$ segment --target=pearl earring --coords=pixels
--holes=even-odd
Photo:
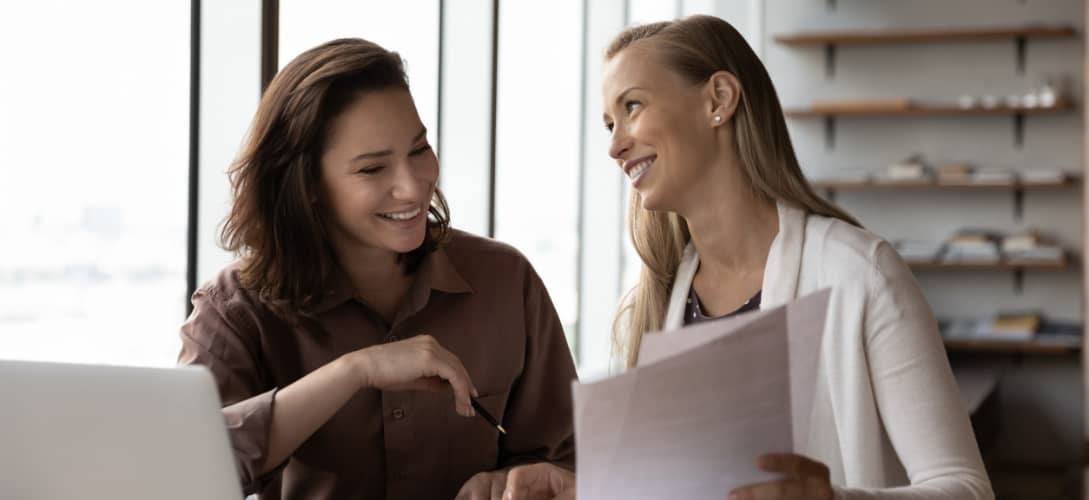
[[[715,123],[719,123],[722,121],[722,117],[719,115],[714,115],[713,119]]]

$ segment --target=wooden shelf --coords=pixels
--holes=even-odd
[[[785,110],[784,115],[789,118],[822,118],[824,122],[826,149],[834,149],[836,121],[840,118],[910,118],[987,116],[1010,116],[1013,120],[1013,145],[1020,150],[1024,141],[1024,132],[1026,116],[1065,113],[1076,109],[1075,104],[1068,99],[1064,99],[1051,106],[1023,107],[1000,106],[992,107],[962,107],[952,104],[943,105],[911,102],[907,99],[902,105],[890,106],[883,101],[847,101],[840,103],[823,103],[817,107]]]
[[[1077,36],[1077,30],[1072,26],[1046,25],[1027,25],[999,27],[920,29],[916,30],[854,30],[815,32],[802,32],[775,36],[774,40],[781,44],[798,46],[819,45],[862,45],[977,41],[1031,39],[1053,39],[1072,38]]]
[[[999,106],[991,108],[977,107],[965,108],[954,105],[937,105],[917,104],[901,109],[890,109],[881,107],[869,108],[846,102],[843,107],[827,106],[816,108],[789,109],[784,112],[785,116],[793,118],[832,117],[903,117],[907,118],[920,117],[955,116],[1019,115],[1036,114],[1053,114],[1071,111],[1075,109],[1073,102],[1067,101],[1061,101],[1052,106],[1044,107],[1019,107]]]
[[[1080,352],[1080,346],[1074,346],[1028,341],[1014,341],[945,339],[944,343],[947,351],[970,352],[994,352],[1060,355],[1071,354]]]
[[[1018,181],[1003,184],[973,183],[954,183],[930,181],[891,181],[885,182],[863,181],[839,181],[835,180],[817,181],[812,183],[813,188],[826,191],[905,191],[909,192],[930,191],[957,191],[1008,192],[1018,190],[1059,190],[1068,189],[1080,186],[1080,178],[1075,176],[1068,176],[1065,180],[1057,182],[1028,182]]]
[[[835,200],[837,192],[843,191],[856,192],[988,192],[1012,193],[1013,197],[1013,215],[1016,220],[1021,220],[1023,214],[1024,196],[1025,191],[1052,191],[1067,190],[1082,186],[1080,176],[1068,174],[1064,180],[1055,182],[1025,182],[1019,180],[1007,183],[941,183],[934,181],[859,181],[831,180],[812,182],[813,188],[824,192],[825,196],[831,201]]]
[[[1062,261],[1052,262],[1030,262],[1004,261],[993,263],[956,263],[909,261],[908,264],[911,269],[917,271],[1028,271],[1032,270],[1049,271],[1056,271],[1071,270],[1075,268],[1073,260],[1065,257]]]

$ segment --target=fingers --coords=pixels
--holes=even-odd
[[[474,475],[462,486],[454,500],[493,500],[497,498],[493,492],[495,487],[494,484],[494,474],[487,472],[482,472]],[[501,491],[502,485],[499,486]]]
[[[557,496],[569,493],[573,495],[574,489],[574,474],[547,462],[543,462],[530,465],[514,467],[507,475],[503,500],[549,500]]]
[[[760,456],[757,461],[758,468],[771,472],[779,472],[791,477],[802,478],[814,477],[828,482],[830,477],[829,469],[822,463],[797,454],[785,453],[773,453]]]
[[[467,417],[474,416],[475,412],[471,404],[470,399],[471,395],[474,391],[465,370],[456,359],[452,361],[448,359],[436,363],[433,367],[437,376],[443,379],[450,384],[455,396],[455,403],[456,411],[461,415]]]
[[[498,471],[491,474],[490,489],[490,500],[502,500],[504,492],[507,473],[504,471]]]
[[[532,499],[529,495],[530,489],[526,486],[533,482],[535,464],[529,466],[518,466],[513,468],[507,475],[504,491],[502,497],[503,500],[523,500]]]
[[[433,338],[427,335],[422,335],[418,337],[423,344],[422,350],[424,358],[423,362],[428,375],[438,376],[450,384],[455,396],[455,408],[460,415],[468,417],[476,415],[470,401],[471,395],[478,394],[467,371],[461,362],[455,355],[444,348]]]
[[[736,489],[730,492],[727,500],[798,500],[833,499],[832,490],[829,484],[816,478],[811,477],[802,479],[795,478],[772,481],[750,485]]]

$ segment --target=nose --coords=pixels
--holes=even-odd
[[[612,134],[612,138],[609,149],[609,156],[617,160],[622,162],[632,147],[633,142],[631,138],[621,126],[617,124],[614,129]]]
[[[430,189],[430,182],[422,176],[416,174],[411,163],[403,163],[397,167],[393,181],[392,188],[392,194],[394,199],[415,201],[425,198],[424,193]]]

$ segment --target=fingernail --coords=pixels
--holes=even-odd
[[[473,397],[479,397],[479,393],[477,389],[475,387],[472,389],[472,393]]]

